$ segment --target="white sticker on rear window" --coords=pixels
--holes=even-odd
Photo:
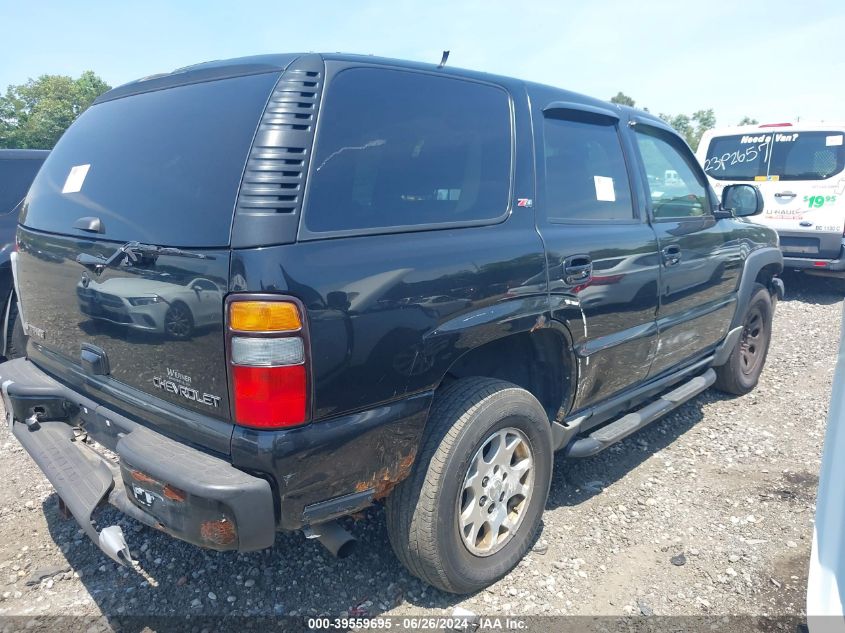
[[[600,201],[616,202],[613,178],[601,176],[594,176],[596,199]]]
[[[826,146],[839,146],[843,145],[843,135],[833,135],[829,136],[826,136]]]
[[[67,177],[62,190],[62,194],[80,192],[85,179],[90,168],[90,164],[76,165],[72,167]]]

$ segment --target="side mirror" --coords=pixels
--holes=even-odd
[[[757,187],[747,184],[735,184],[726,186],[722,192],[722,199],[721,206],[723,211],[732,212],[735,217],[745,217],[757,215],[763,212],[764,204],[762,195]]]

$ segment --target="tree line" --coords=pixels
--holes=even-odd
[[[23,149],[51,149],[69,126],[98,96],[112,88],[92,71],[85,71],[77,78],[61,75],[44,75],[20,85],[10,85],[0,100],[0,148]]]
[[[98,96],[111,89],[107,83],[92,71],[86,71],[76,79],[63,75],[44,75],[20,85],[10,85],[0,100],[0,148],[25,149],[51,149],[66,129]],[[696,148],[703,133],[715,126],[716,120],[713,108],[699,110],[691,114],[660,114],[659,116],[684,137],[692,148]],[[636,103],[634,99],[620,91],[609,100],[613,103],[635,107]],[[757,120],[746,116],[738,124],[756,124]]]

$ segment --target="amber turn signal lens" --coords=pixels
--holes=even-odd
[[[244,332],[274,332],[295,331],[300,329],[302,325],[298,309],[295,304],[286,302],[250,301],[231,302],[230,307],[229,322],[231,329]]]

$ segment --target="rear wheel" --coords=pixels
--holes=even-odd
[[[766,359],[770,340],[773,309],[771,297],[767,289],[759,283],[755,285],[743,322],[743,328],[740,338],[726,363],[716,369],[717,378],[715,384],[718,389],[732,394],[743,395],[750,392],[756,387]]]
[[[417,577],[442,590],[455,593],[467,593],[476,591],[498,580],[515,566],[533,544],[548,494],[553,461],[549,420],[540,403],[527,391],[505,381],[483,378],[460,379],[446,387],[432,405],[426,436],[412,474],[397,487],[387,501],[387,523],[390,540],[399,560]]]

